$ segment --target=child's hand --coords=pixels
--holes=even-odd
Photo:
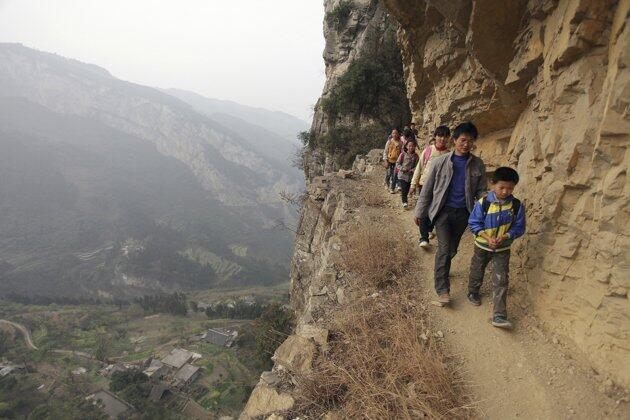
[[[505,234],[495,239],[495,246],[499,246],[502,242],[508,238],[509,237]]]

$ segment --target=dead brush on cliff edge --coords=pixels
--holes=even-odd
[[[454,362],[445,356],[441,346],[425,322],[425,311],[417,299],[417,290],[410,287],[391,287],[379,298],[366,298],[342,310],[330,326],[331,335],[329,353],[315,366],[313,374],[299,378],[295,412],[318,418],[330,411],[339,413],[342,418],[406,419],[427,418],[469,418],[474,416],[469,400],[464,394],[461,377]]]
[[[380,207],[385,206],[386,200],[383,196],[382,192],[373,188],[369,188],[365,190],[363,195],[362,202],[366,205],[370,207]]]
[[[356,273],[367,284],[380,288],[393,283],[404,273],[412,257],[412,250],[405,244],[403,229],[398,227],[385,229],[378,224],[359,224],[355,230],[349,234],[346,241],[347,249],[343,254],[344,263],[347,269]]]

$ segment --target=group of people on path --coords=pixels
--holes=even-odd
[[[433,137],[422,151],[418,154],[417,132],[413,126],[406,127],[402,134],[397,128],[393,129],[385,145],[382,158],[386,167],[385,185],[391,194],[400,191],[403,208],[409,208],[408,197],[418,192],[419,196],[415,209],[414,220],[420,231],[419,245],[425,250],[429,250],[429,242],[435,229],[437,240],[434,273],[435,290],[438,296],[436,303],[442,307],[450,304],[450,274],[451,262],[457,252],[461,238],[467,227],[475,237],[473,258],[471,258],[467,298],[475,306],[481,306],[480,290],[487,265],[492,264],[493,317],[492,325],[502,328],[510,328],[511,324],[507,317],[507,301],[510,248],[513,241],[525,233],[525,207],[511,194],[519,181],[518,171],[508,167],[499,167],[491,175],[489,192],[486,177],[486,168],[482,158],[471,154],[479,132],[472,122],[458,124],[451,134],[449,127],[443,125],[436,128]]]

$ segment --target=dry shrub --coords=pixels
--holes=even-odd
[[[381,192],[379,190],[378,192],[373,189],[368,189],[365,193],[363,197],[363,203],[371,207],[383,207],[386,202],[386,200]]]
[[[345,418],[470,418],[474,413],[462,389],[461,375],[455,370],[456,363],[444,356],[440,346],[430,333],[426,334],[427,329],[424,319],[424,311],[412,291],[405,292],[397,288],[391,288],[389,293],[379,299],[367,298],[344,309],[331,326],[330,350],[311,375],[299,379],[295,412],[318,418],[329,411],[337,411]]]
[[[356,273],[367,283],[379,288],[395,282],[396,278],[404,273],[412,257],[412,250],[405,240],[402,228],[396,227],[390,227],[386,229],[379,225],[373,224],[363,224],[357,226],[356,230],[350,233],[346,241],[347,249],[343,255],[344,263],[348,269]]]

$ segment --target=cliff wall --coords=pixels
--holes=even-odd
[[[528,1],[522,0],[426,1],[384,0],[385,5],[400,24],[398,38],[402,51],[408,95],[414,120],[426,136],[439,124],[453,125],[466,120],[474,121],[481,133],[476,152],[485,160],[490,170],[503,164],[518,168],[522,180],[514,193],[527,205],[528,233],[517,245],[514,260],[521,274],[513,282],[525,283],[537,316],[551,329],[569,337],[589,356],[595,368],[608,373],[619,383],[630,387],[630,303],[627,292],[630,287],[629,166],[630,123],[628,115],[630,96],[629,1],[596,0]]]
[[[307,179],[351,165],[356,155],[366,153],[373,147],[381,147],[385,140],[384,133],[395,125],[409,123],[410,113],[407,103],[400,54],[396,39],[397,24],[378,0],[324,0],[325,16],[323,30],[326,42],[323,57],[325,63],[326,81],[322,94],[315,106],[307,150],[304,156],[304,168]]]

